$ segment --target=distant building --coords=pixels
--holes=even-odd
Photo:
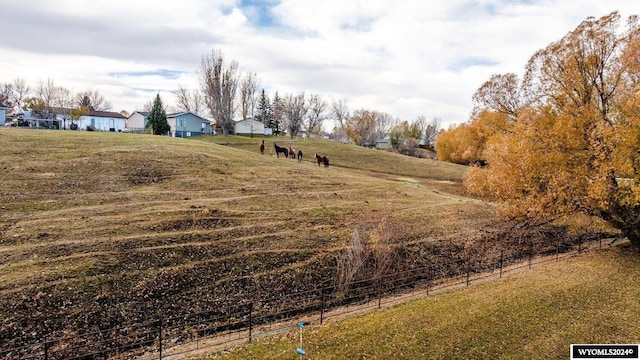
[[[6,106],[1,103],[0,104],[0,126],[4,126],[5,125],[6,111]]]
[[[86,115],[80,116],[78,120],[75,121],[78,130],[86,130],[105,131],[120,132],[125,130],[126,118],[121,114],[117,112],[97,111],[92,110]]]
[[[126,120],[126,129],[128,132],[139,133],[144,133],[146,129],[148,114],[149,116],[149,112],[143,111],[134,111]]]
[[[172,137],[187,137],[196,136],[204,134],[211,134],[211,121],[206,119],[191,112],[179,112],[181,113],[167,114],[167,121],[171,128],[170,132]]]
[[[265,135],[265,127],[263,123],[254,119],[244,119],[242,120],[236,121],[235,126],[235,135]]]

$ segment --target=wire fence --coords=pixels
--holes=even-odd
[[[500,278],[507,273],[578,255],[584,252],[610,246],[612,240],[601,240],[573,243],[560,243],[534,246],[530,244],[498,251],[480,253],[464,252],[455,257],[436,261],[428,266],[344,284],[306,291],[293,292],[281,297],[253,300],[231,306],[98,331],[70,337],[45,339],[41,342],[4,350],[0,348],[0,359],[167,359],[228,347],[231,343],[251,342],[254,338],[296,327],[300,322],[322,324],[330,319],[418,297],[428,296],[431,292],[453,287],[469,286],[471,283],[492,278]]]

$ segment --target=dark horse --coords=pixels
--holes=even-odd
[[[284,147],[280,147],[275,143],[274,142],[274,146],[276,153],[276,154],[279,159],[279,154],[282,152],[287,159],[289,155],[288,149]]]
[[[324,164],[324,167],[327,168],[329,167],[329,161],[328,157],[324,156],[321,156],[316,153],[315,155],[314,155],[316,159],[319,167],[322,164]]]
[[[302,161],[303,154],[301,150],[298,150],[297,155],[298,164],[299,163],[303,162]]]
[[[265,145],[264,144],[264,140],[262,140],[259,145],[259,149],[261,154],[264,154]]]

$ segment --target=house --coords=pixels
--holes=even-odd
[[[139,133],[144,133],[146,129],[148,114],[149,116],[149,112],[143,111],[135,111],[127,118],[126,123],[126,128],[128,132]]]
[[[27,126],[31,128],[46,129],[59,129],[62,122],[61,118],[52,111],[48,109],[41,109],[23,108],[21,113],[18,114],[17,119],[17,126]]]
[[[0,126],[4,126],[5,125],[6,111],[6,106],[1,103],[0,104]]]
[[[187,137],[196,136],[204,134],[211,134],[211,121],[197,115],[191,112],[181,112],[179,113],[167,114],[167,121],[171,128],[170,132],[172,137]]]
[[[242,120],[236,121],[235,126],[235,135],[265,135],[265,127],[263,123],[254,119],[244,119]]]
[[[110,131],[114,132],[115,131],[120,132],[125,130],[126,118],[121,114],[116,112],[98,111],[91,110],[87,115],[82,115],[75,122],[77,125],[77,129],[84,130]]]

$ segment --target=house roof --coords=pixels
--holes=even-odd
[[[201,119],[204,122],[211,123],[211,121],[200,116],[192,112],[177,112],[179,113],[175,113],[167,114],[167,118],[176,118],[183,115],[190,114],[196,117]]]
[[[91,110],[90,112],[89,110],[88,116],[102,117],[119,118],[125,119],[125,117],[121,114],[117,112],[101,111],[95,111]]]

